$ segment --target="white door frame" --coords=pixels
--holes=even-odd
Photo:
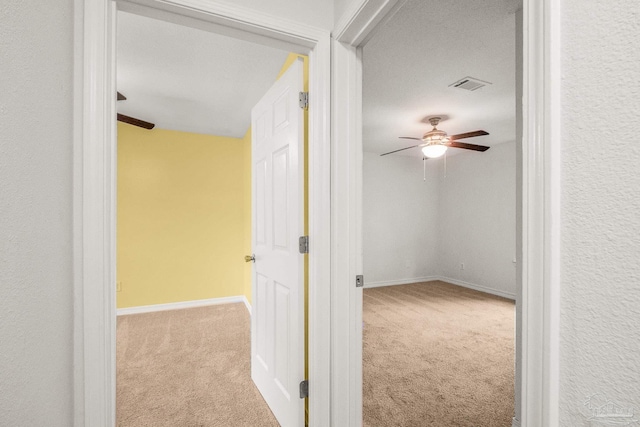
[[[523,0],[523,94],[522,107],[521,184],[517,189],[522,218],[518,225],[518,268],[521,293],[518,302],[518,336],[516,386],[516,415],[512,426],[541,427],[558,427],[559,345],[559,314],[560,134],[560,14],[558,2],[551,0]],[[332,48],[332,284],[332,375],[331,394],[332,426],[344,425],[359,427],[362,423],[362,330],[362,294],[354,285],[355,274],[362,274],[361,208],[362,204],[362,139],[361,134],[362,86],[360,50],[373,34],[378,24],[392,15],[405,0],[363,0],[352,2],[352,7],[334,29]]]
[[[310,59],[309,155],[309,225],[310,243],[309,266],[309,401],[311,426],[329,426],[329,395],[330,329],[325,319],[329,311],[330,249],[330,160],[329,156],[330,116],[330,33],[323,30],[215,0],[117,0],[75,0],[74,11],[74,258],[74,425],[78,427],[110,427],[115,425],[115,211],[116,168],[115,113],[115,17],[117,9],[133,12],[309,55]]]

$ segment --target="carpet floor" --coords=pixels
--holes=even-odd
[[[117,320],[117,345],[116,411],[118,427],[204,427],[225,426],[267,427],[279,425],[250,378],[250,318],[243,303],[133,315],[119,316]]]
[[[514,305],[512,301],[441,282],[364,289],[363,378],[363,414],[365,427],[410,426],[465,427],[509,427],[514,409]],[[118,427],[210,427],[217,426],[260,427],[279,426],[250,377],[250,318],[243,304],[227,304],[215,306],[135,315],[119,316],[117,322],[117,350],[116,410]]]
[[[514,347],[515,309],[513,301],[438,281],[425,283],[364,289],[363,376],[363,415],[365,427],[403,426],[472,427],[509,427],[514,413]]]

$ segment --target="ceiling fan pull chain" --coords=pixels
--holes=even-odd
[[[426,157],[423,156],[423,181],[426,181]]]
[[[444,177],[446,180],[446,165],[447,155],[445,151],[444,158]]]

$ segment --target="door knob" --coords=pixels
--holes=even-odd
[[[255,256],[253,253],[252,255],[246,255],[244,258],[246,263],[247,262],[255,262]]]

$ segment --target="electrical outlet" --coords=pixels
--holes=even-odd
[[[122,283],[121,281],[117,281],[116,284],[116,290],[117,292],[121,292],[122,290]]]

